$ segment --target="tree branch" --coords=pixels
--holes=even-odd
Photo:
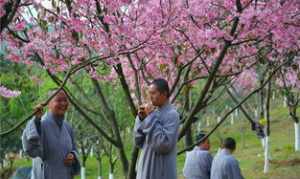
[[[268,84],[271,79],[283,65],[287,64],[290,61],[286,61],[281,64],[273,71],[265,82],[258,88],[253,91],[249,94],[234,107],[228,112],[222,118],[210,132],[203,137],[200,141],[204,141],[205,140],[216,131],[221,124],[227,119],[227,117],[244,103],[253,95],[258,92],[262,89]],[[177,155],[179,155],[185,152],[190,150],[198,144],[193,144],[193,145],[186,148],[177,153]]]

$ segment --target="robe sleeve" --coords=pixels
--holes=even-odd
[[[43,148],[42,143],[43,145],[41,134],[41,123],[40,119],[36,119],[35,117],[29,121],[26,126],[23,132],[22,137],[22,143],[24,152],[32,158],[39,157],[42,159],[43,159]]]
[[[166,119],[161,119],[156,121],[153,127],[152,140],[152,146],[157,153],[162,154],[167,154],[171,152],[177,143],[179,122],[179,115],[176,111],[172,111],[168,113]]]
[[[153,112],[149,114],[144,120],[140,120],[139,116],[136,117],[135,125],[134,129],[134,133],[135,143],[139,148],[143,148],[144,145],[147,140],[152,133],[154,127],[158,117],[156,112]]]
[[[228,176],[228,178],[233,179],[244,179],[244,177],[242,176],[238,161],[234,159],[230,160],[226,163],[226,169]]]
[[[72,149],[71,153],[75,156],[75,161],[72,166],[72,172],[71,170],[72,175],[78,175],[80,172],[80,167],[81,169],[80,163],[78,151],[76,146],[74,134],[74,130],[69,126],[69,131],[72,141]]]
[[[134,133],[135,145],[140,148],[142,148],[145,140],[145,134],[143,132],[143,123],[139,118],[137,115],[135,122]]]

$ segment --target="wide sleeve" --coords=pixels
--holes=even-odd
[[[32,158],[39,157],[42,159],[43,159],[43,147],[42,145],[43,143],[41,135],[41,123],[40,119],[32,118],[27,124],[24,130],[23,129],[22,140],[22,144],[24,152]]]
[[[72,149],[71,153],[75,156],[75,161],[72,166],[72,175],[76,175],[80,174],[80,167],[81,169],[80,163],[79,156],[75,140],[74,130],[69,126],[70,135],[72,140]]]
[[[178,139],[179,116],[179,115],[176,111],[172,111],[167,114],[165,119],[160,119],[156,121],[153,127],[152,139],[151,140],[152,146],[156,152],[160,153],[161,154],[167,154],[172,151],[176,144]]]
[[[137,116],[135,121],[134,132],[134,137],[135,145],[140,148],[142,148],[145,140],[145,134],[143,132],[143,122],[140,120],[138,116]]]
[[[147,139],[152,132],[152,130],[155,124],[157,117],[157,113],[155,112],[153,112],[149,114],[144,120],[140,120],[138,115],[137,117],[136,117],[134,129],[134,137],[136,146],[140,148],[143,148],[144,145],[147,140]]]

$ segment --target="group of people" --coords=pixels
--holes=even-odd
[[[234,139],[230,137],[226,138],[222,141],[222,145],[215,157],[213,158],[209,151],[210,147],[209,139],[201,140],[205,137],[205,133],[199,133],[196,138],[198,145],[191,151],[186,153],[186,159],[183,171],[183,173],[186,179],[243,179],[240,168],[238,162],[232,154],[236,148],[236,143]]]
[[[177,151],[176,146],[178,138],[179,126],[180,122],[179,115],[175,107],[169,101],[170,92],[168,82],[163,79],[155,79],[149,87],[149,95],[151,103],[140,106],[135,122],[134,131],[135,145],[142,149],[136,167],[136,179],[177,179],[177,174],[176,163]],[[43,106],[36,107],[36,114],[34,118],[28,122],[22,136],[23,149],[29,156],[33,158],[33,163],[31,179],[73,179],[80,171],[80,164],[76,147],[74,133],[72,128],[65,119],[65,114],[69,106],[67,96],[61,89],[48,104],[48,112],[43,114]],[[204,179],[208,178],[215,179],[242,179],[242,177],[237,160],[231,155],[235,149],[237,143],[231,138],[227,138],[223,141],[222,148],[213,159],[209,151],[210,145],[208,139],[202,140],[205,134],[201,133],[196,137],[199,144],[191,151],[187,153],[186,160],[183,172],[186,179]],[[54,95],[52,94],[59,89],[54,89],[49,95]]]
[[[169,89],[167,81],[163,79],[158,79],[153,81],[149,88],[150,99],[152,103],[156,108],[155,110],[149,105],[143,106],[139,110],[134,129],[136,145],[142,149],[137,167],[137,179],[177,179],[176,160],[177,153],[176,144],[178,139],[179,121],[179,115],[174,106],[169,103]],[[188,179],[243,179],[238,162],[232,154],[235,151],[236,143],[234,139],[229,137],[223,140],[221,148],[214,158],[212,156],[209,152],[210,146],[209,139],[205,139],[205,133],[201,133],[197,135],[197,141],[198,145],[191,151],[187,152],[185,164],[183,171],[184,177]]]

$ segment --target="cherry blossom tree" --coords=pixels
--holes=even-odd
[[[280,72],[276,81],[278,86],[279,86],[284,96],[286,97],[287,101],[287,106],[289,110],[289,114],[294,123],[295,133],[295,141],[294,145],[295,147],[295,151],[299,151],[300,149],[300,135],[299,122],[299,118],[297,114],[297,109],[299,105],[300,98],[299,97],[299,86],[300,88],[299,71],[300,67],[299,62],[299,57],[295,54],[290,54],[290,55],[293,60],[291,61],[291,65],[285,66]]]
[[[62,89],[70,78],[84,71],[91,79],[106,113],[110,118],[115,119],[115,113],[107,103],[99,86],[100,82],[111,81],[120,84],[125,94],[127,103],[133,116],[137,113],[137,106],[146,100],[146,87],[153,78],[164,77],[169,81],[171,88],[171,102],[181,104],[182,95],[187,105],[183,109],[182,121],[179,140],[186,135],[198,114],[216,99],[216,92],[236,78],[240,85],[249,88],[252,84],[248,82],[255,76],[255,68],[258,63],[270,63],[276,71],[285,61],[283,57],[291,51],[299,50],[299,0],[205,0],[201,1],[193,0],[114,0],[72,0],[58,1],[54,0],[50,3],[40,0],[33,0],[11,1],[0,1],[1,16],[1,41],[6,43],[6,60],[17,63],[25,63],[29,68],[38,67],[45,70]],[[129,173],[129,178],[134,178],[134,169],[138,151],[135,147],[132,153],[130,168],[124,152],[120,150],[120,158],[123,164],[124,173]],[[116,138],[108,136],[103,137],[120,149],[124,148],[121,137],[118,133],[118,120],[113,120]],[[185,93],[184,88],[199,86],[193,90],[197,94],[195,100],[191,102],[187,101],[189,95]],[[105,66],[109,69],[103,74],[100,68]],[[106,135],[99,127],[100,134]],[[71,97],[73,92],[68,91]],[[59,79],[64,75],[64,80]]]

